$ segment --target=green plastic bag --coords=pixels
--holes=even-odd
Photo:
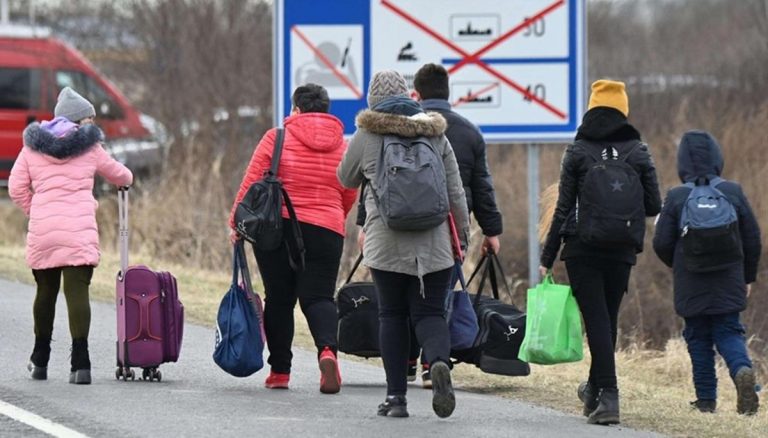
[[[580,313],[577,302],[573,296],[570,286],[554,284],[551,274],[545,277],[541,283],[534,288],[528,289],[526,329],[525,336],[519,352],[519,359],[530,363],[541,364],[553,364],[580,361],[583,357],[583,350],[582,327]]]

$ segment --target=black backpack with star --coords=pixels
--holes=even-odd
[[[599,144],[578,140],[590,161],[578,198],[576,214],[577,234],[581,241],[589,245],[606,248],[620,248],[630,246],[642,251],[645,227],[644,191],[639,175],[631,165],[627,163],[627,159],[642,143],[637,143],[631,147],[627,153],[621,155],[614,146]]]

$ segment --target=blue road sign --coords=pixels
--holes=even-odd
[[[584,0],[523,0],[500,2],[493,0],[442,0],[438,2],[418,0],[275,0],[275,115],[277,124],[291,111],[290,97],[292,90],[303,83],[314,82],[327,88],[332,101],[331,112],[343,121],[346,136],[354,132],[354,116],[367,105],[365,97],[370,76],[378,70],[391,69],[399,71],[411,82],[416,71],[427,62],[441,63],[450,73],[450,100],[456,110],[479,126],[488,142],[558,142],[573,139],[584,107],[585,51]]]

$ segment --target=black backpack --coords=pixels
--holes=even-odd
[[[446,174],[442,158],[427,137],[406,138],[397,136],[388,135],[384,136],[382,149],[377,162],[374,197],[383,222],[392,230],[405,231],[417,231],[430,229],[446,222],[450,209],[448,195]]]
[[[252,184],[237,207],[234,216],[236,231],[260,250],[267,251],[274,251],[284,244],[288,245],[289,259],[292,268],[297,271],[303,270],[305,252],[301,230],[290,199],[280,180],[276,177],[283,146],[284,129],[278,128],[276,132],[276,137],[271,166],[264,174],[262,179]],[[282,205],[284,201],[289,214],[291,226],[289,230],[284,230],[284,221],[282,217]]]
[[[645,230],[644,190],[638,174],[632,166],[626,162],[628,158],[642,143],[637,143],[621,158],[616,148],[612,146],[604,147],[600,156],[595,152],[598,145],[580,140],[579,142],[586,153],[595,163],[590,164],[580,191],[576,210],[577,234],[582,241],[590,245],[607,248],[617,248],[631,246],[642,250]]]
[[[361,253],[346,280],[345,284],[339,290],[336,297],[336,301],[338,312],[338,350],[345,353],[367,358],[374,357],[380,357],[378,303],[374,284],[370,282],[350,282],[363,257]]]

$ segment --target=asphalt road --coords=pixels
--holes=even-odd
[[[35,437],[48,435],[20,421],[4,407],[12,406],[39,416],[34,425],[44,422],[67,428],[57,436],[124,437],[154,437],[173,436],[196,437],[226,436],[291,437],[364,437],[425,437],[429,436],[472,437],[645,437],[657,435],[618,427],[589,426],[582,418],[508,399],[457,391],[457,411],[448,419],[438,419],[431,410],[431,392],[412,385],[408,394],[410,418],[402,419],[376,417],[376,408],[385,396],[383,369],[373,366],[341,359],[343,387],[339,395],[324,395],[319,392],[319,374],[314,353],[296,349],[290,391],[268,390],[263,387],[266,369],[244,379],[233,378],[216,367],[211,358],[214,336],[210,328],[187,324],[180,362],[161,366],[163,382],[115,381],[115,306],[93,302],[90,347],[94,381],[92,385],[72,385],[68,383],[69,363],[69,340],[64,299],[60,296],[47,382],[29,379],[26,364],[34,341],[31,310],[34,293],[33,287],[0,279],[0,413],[0,437],[23,436]]]

